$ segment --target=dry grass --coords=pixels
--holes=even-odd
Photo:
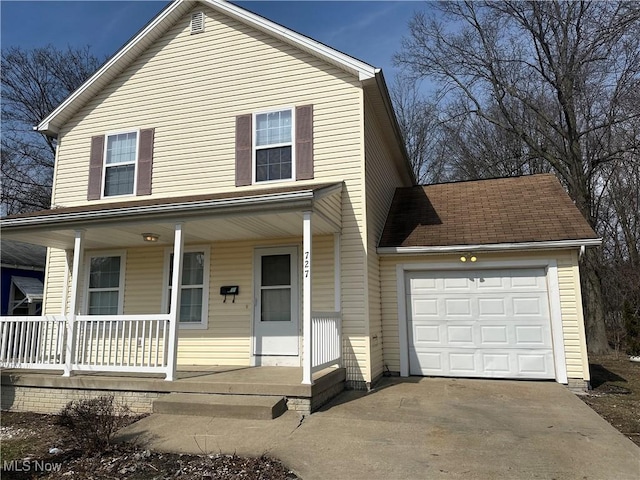
[[[590,366],[592,390],[590,394],[582,397],[586,403],[613,426],[635,443],[640,446],[640,363],[630,362],[627,356],[613,354],[605,356],[590,356]]]

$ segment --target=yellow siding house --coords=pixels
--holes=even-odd
[[[578,386],[589,380],[577,264],[580,249],[599,242],[554,178],[550,175],[417,187],[414,180],[381,70],[223,0],[174,1],[36,127],[58,141],[51,210],[2,219],[3,237],[48,246],[43,316],[36,320],[2,320],[2,362],[4,367],[60,370],[69,382],[84,372],[162,376],[172,384],[182,371],[221,367],[293,369],[301,386],[319,384],[320,372],[337,371],[339,388],[369,388],[383,375],[437,375],[471,377],[547,379]]]

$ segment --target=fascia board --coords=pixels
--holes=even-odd
[[[376,252],[380,255],[396,255],[400,254],[405,255],[449,253],[459,252],[496,251],[530,250],[549,249],[572,248],[599,246],[602,242],[601,238],[596,239],[582,239],[551,241],[531,242],[488,244],[440,246],[410,247],[378,247]]]

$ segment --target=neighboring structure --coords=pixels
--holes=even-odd
[[[19,316],[42,315],[43,286],[46,257],[46,248],[41,246],[7,240],[0,240],[1,303],[0,301],[1,315]]]
[[[44,311],[53,317],[44,331],[66,331],[65,349],[35,360],[18,359],[17,367],[64,367],[66,374],[78,371],[162,372],[172,381],[178,365],[302,366],[302,384],[312,384],[312,373],[336,364],[346,371],[347,387],[368,388],[385,373],[551,379],[577,385],[589,380],[578,270],[579,248],[600,243],[552,175],[416,187],[381,71],[229,3],[214,0],[176,1],[167,7],[36,128],[59,139],[51,210],[3,219],[3,236],[49,246]]]

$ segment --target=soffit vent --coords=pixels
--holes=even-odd
[[[203,12],[194,12],[191,16],[191,34],[199,33],[204,32],[205,27],[204,20],[204,16]]]

